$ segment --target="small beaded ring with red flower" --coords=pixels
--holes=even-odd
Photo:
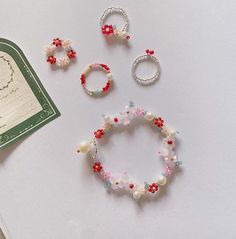
[[[55,38],[50,45],[46,47],[45,52],[46,50],[47,61],[49,64],[58,66],[59,67],[64,69],[68,67],[71,61],[76,59],[76,52],[72,49],[71,44],[72,43],[68,40],[62,40],[59,38]],[[55,52],[60,50],[64,50],[66,52],[66,56],[62,57],[57,59],[55,56]]]
[[[113,7],[109,7],[111,8],[106,9],[100,19],[100,23],[102,32],[105,36],[113,36],[117,37],[121,39],[128,40],[130,39],[130,37],[127,31],[128,29],[129,22],[128,17],[125,11],[121,8]],[[103,24],[108,16],[112,14],[121,14],[124,18],[125,22],[122,28],[120,29],[117,28],[116,25]]]
[[[113,81],[111,72],[109,67],[105,64],[99,63],[94,63],[96,64],[91,64],[86,67],[81,74],[80,78],[81,82],[81,84],[83,87],[86,93],[90,95],[91,96],[99,97],[104,95],[109,92],[110,88],[111,90],[112,81]],[[104,86],[99,90],[88,89],[86,85],[87,81],[87,78],[90,73],[96,70],[101,70],[105,72],[107,77],[107,80]]]
[[[145,54],[138,57],[137,57],[133,63],[132,68],[132,75],[133,77],[139,84],[144,85],[149,85],[153,83],[157,80],[158,80],[160,73],[160,66],[157,57],[154,56],[154,50],[146,49]],[[149,61],[153,62],[156,66],[156,71],[154,75],[148,78],[143,78],[137,75],[136,70],[139,64],[145,61]]]
[[[95,131],[93,136],[90,140],[81,142],[78,146],[77,152],[88,153],[93,162],[92,168],[93,172],[100,176],[100,177],[105,183],[105,188],[112,190],[123,190],[132,195],[135,200],[137,200],[145,195],[157,193],[167,182],[168,177],[170,177],[175,170],[183,163],[177,159],[174,151],[176,140],[176,136],[177,132],[166,125],[164,120],[160,117],[155,115],[151,112],[145,110],[141,108],[136,108],[131,101],[130,104],[124,108],[125,110],[117,114],[108,115],[104,115],[104,121],[103,126]],[[108,136],[114,127],[124,126],[128,126],[136,118],[143,119],[148,122],[152,125],[156,126],[157,130],[160,131],[163,136],[163,140],[161,144],[161,148],[159,152],[160,157],[164,160],[164,167],[160,175],[155,178],[151,183],[144,182],[143,184],[137,183],[134,179],[129,176],[127,172],[120,175],[112,175],[109,171],[105,169],[98,153],[98,143],[104,138],[102,137]]]

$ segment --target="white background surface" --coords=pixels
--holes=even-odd
[[[111,1],[66,1],[62,0],[20,1],[2,1],[0,8],[1,36],[15,42],[24,52],[61,112],[62,116],[19,143],[5,150],[0,153],[0,210],[13,239],[72,239],[85,238],[90,239],[131,238],[152,239],[157,238],[174,239],[207,239],[236,239],[236,197],[235,186],[236,182],[235,119],[235,100],[236,26],[236,0],[197,0],[133,1],[129,0]],[[78,157],[75,152],[76,145],[82,140],[89,138],[93,131],[101,125],[101,114],[120,111],[132,99],[137,105],[156,112],[165,118],[168,123],[180,131],[178,151],[179,158],[183,161],[183,170],[177,174],[157,200],[134,202],[131,197],[106,193],[101,182],[91,173],[88,164],[83,156]],[[150,180],[160,172],[161,161],[156,157],[159,144],[153,131],[147,127],[140,127],[131,134],[126,132],[114,136],[103,151],[106,164],[112,172],[121,172],[127,169],[133,176],[143,180]],[[80,72],[86,64],[101,61],[107,63],[111,68],[116,82],[114,90],[103,99],[94,99],[84,94],[79,81]],[[127,11],[130,21],[130,47],[120,44],[106,44],[100,31],[98,20],[104,9],[110,6],[121,6]],[[135,57],[143,53],[146,48],[155,49],[158,55],[162,70],[160,81],[150,87],[141,87],[130,77],[130,66]],[[57,36],[71,39],[79,56],[77,63],[71,66],[68,71],[52,71],[46,62],[43,47]]]

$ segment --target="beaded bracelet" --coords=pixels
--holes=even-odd
[[[94,132],[94,137],[88,141],[84,141],[79,144],[77,152],[89,153],[93,162],[92,170],[104,180],[106,189],[119,190],[124,190],[130,193],[136,201],[144,195],[149,193],[153,194],[159,191],[167,182],[167,178],[173,173],[175,168],[181,165],[182,162],[178,160],[174,152],[175,145],[176,139],[176,131],[171,129],[166,126],[164,120],[160,117],[156,116],[151,112],[145,110],[141,108],[135,108],[133,103],[131,101],[128,107],[127,105],[124,110],[118,114],[104,115],[104,122],[103,127],[99,129]],[[109,171],[105,170],[100,160],[98,160],[98,149],[97,145],[100,140],[107,135],[109,135],[109,132],[115,127],[121,125],[128,125],[136,118],[141,118],[149,122],[155,126],[160,131],[164,138],[161,145],[161,149],[159,153],[161,157],[164,161],[164,168],[162,172],[153,182],[149,183],[145,182],[142,184],[135,183],[135,180],[130,179],[127,172],[120,176],[113,176]]]
[[[137,57],[133,63],[132,68],[132,75],[133,77],[139,84],[144,85],[148,85],[153,83],[157,80],[158,80],[160,73],[160,66],[158,60],[154,55],[154,51],[152,50],[146,49],[145,53],[147,54],[143,55],[142,55],[138,57]],[[141,77],[137,76],[136,71],[137,66],[144,61],[152,61],[156,66],[156,73],[151,77],[146,79]]]
[[[100,23],[102,32],[105,36],[113,35],[114,36],[122,39],[129,40],[130,38],[130,37],[127,31],[128,29],[129,22],[128,17],[124,10],[121,8],[113,7],[109,7],[111,8],[106,9],[100,19]],[[110,25],[104,24],[105,19],[111,14],[120,14],[124,17],[125,23],[122,29],[116,29],[118,28],[114,25]]]
[[[47,58],[47,62],[51,64],[52,65],[56,65],[61,68],[65,69],[70,63],[72,59],[73,61],[76,57],[76,52],[72,50],[71,43],[69,40],[62,40],[59,38],[55,38],[51,44],[52,45],[47,46],[45,51],[46,51]],[[54,56],[56,50],[60,50],[62,49],[66,52],[66,56],[58,59]]]
[[[102,96],[106,94],[111,88],[112,82],[112,75],[110,69],[106,64],[96,63],[97,64],[92,64],[88,65],[82,73],[80,77],[81,83],[86,93],[90,95],[91,96]],[[86,85],[87,76],[94,70],[101,70],[105,72],[107,77],[107,80],[105,86],[100,90],[98,90],[88,89]]]

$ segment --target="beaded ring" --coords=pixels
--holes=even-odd
[[[128,17],[124,10],[121,8],[111,7],[107,9],[106,9],[100,19],[100,22],[102,33],[106,36],[112,35],[119,38],[129,40],[130,38],[130,37],[127,31],[128,29],[129,22]],[[108,15],[112,15],[110,14],[121,14],[124,18],[125,22],[122,28],[121,29],[117,29],[115,25],[110,25],[104,24],[105,20],[108,16]]]
[[[145,52],[147,54],[137,57],[133,63],[132,68],[132,75],[133,77],[139,84],[144,85],[149,85],[153,83],[157,80],[158,80],[160,73],[160,66],[158,60],[154,55],[154,51],[152,50],[147,49]],[[156,72],[152,77],[146,79],[141,77],[137,76],[136,71],[137,65],[144,61],[153,61],[156,66],[157,71]]]
[[[71,43],[69,40],[62,40],[59,38],[55,38],[51,44],[52,45],[47,46],[45,50],[46,51],[47,61],[49,63],[52,65],[56,65],[61,68],[65,68],[64,69],[69,66],[70,62],[76,58],[76,52],[72,50]],[[56,50],[62,50],[62,49],[66,52],[66,56],[58,59],[54,56]]]
[[[176,141],[176,131],[171,129],[167,127],[164,121],[161,117],[155,115],[151,112],[145,110],[141,108],[135,108],[133,103],[131,101],[129,105],[130,106],[126,106],[124,111],[117,114],[108,115],[104,115],[104,123],[102,127],[94,132],[94,136],[90,140],[81,142],[78,146],[77,152],[88,153],[93,161],[92,169],[105,183],[105,188],[113,190],[124,190],[131,194],[135,200],[139,199],[144,195],[157,193],[167,182],[167,178],[173,173],[176,167],[180,166],[182,162],[178,160],[174,152],[175,145]],[[161,174],[150,183],[144,182],[144,184],[139,184],[129,177],[127,173],[121,174],[123,175],[114,176],[108,171],[104,169],[103,165],[98,156],[98,143],[103,137],[108,136],[111,130],[115,127],[122,125],[128,126],[134,118],[139,118],[143,119],[156,127],[158,131],[160,131],[164,138],[161,145],[161,149],[159,153],[161,157],[164,161],[164,168]]]
[[[82,73],[80,78],[81,82],[82,85],[86,93],[92,96],[102,96],[106,94],[110,90],[112,83],[112,75],[110,69],[106,64],[96,63],[97,64],[92,64],[88,65]],[[101,70],[105,72],[107,77],[107,81],[105,85],[101,90],[97,90],[89,89],[86,87],[86,84],[87,76],[93,71],[95,70]]]

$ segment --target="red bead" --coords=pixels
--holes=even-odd
[[[93,171],[96,172],[101,172],[102,168],[103,168],[100,162],[95,162],[93,165]]]
[[[153,55],[154,54],[154,50],[151,50],[147,49],[146,52],[146,54],[151,55]]]
[[[155,117],[154,123],[158,128],[162,128],[164,125],[164,120],[160,117],[156,118]]]
[[[104,93],[108,91],[110,87],[110,83],[108,81],[106,85],[105,86],[105,87],[102,88],[102,90]]]
[[[105,64],[101,64],[99,65],[103,68],[108,72],[110,71],[110,68]]]
[[[47,62],[49,62],[51,64],[55,64],[56,62],[56,58],[54,56],[50,56],[47,58]]]
[[[70,50],[67,52],[67,56],[71,59],[74,59],[76,56],[76,52],[72,50]]]
[[[104,134],[104,131],[101,129],[100,129],[94,132],[94,134],[95,138],[100,139],[101,139]]]
[[[118,118],[116,116],[114,119],[115,124],[116,123],[118,122]]]
[[[149,185],[148,190],[149,192],[154,193],[157,191],[158,191],[158,185],[155,183],[153,183]]]
[[[62,46],[62,42],[59,38],[55,38],[54,40],[53,38],[53,45],[56,45],[54,46],[58,47]]]
[[[113,26],[111,25],[104,25],[102,28],[102,32],[104,35],[108,35],[113,33]]]
[[[134,188],[134,184],[130,184],[129,186],[131,190],[132,189]]]
[[[85,75],[83,73],[80,78],[82,86],[83,84],[84,86],[86,82],[85,78]]]
[[[172,146],[173,142],[172,140],[168,140],[167,142],[170,146],[171,144]]]

